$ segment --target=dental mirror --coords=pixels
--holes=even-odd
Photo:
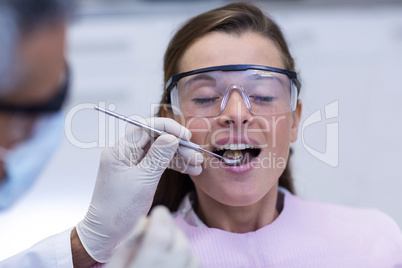
[[[119,119],[126,122],[137,126],[148,130],[159,135],[167,134],[171,134],[164,131],[158,130],[140,122],[129,118],[101,107],[95,105],[94,109]],[[243,158],[243,156],[238,157],[240,158],[234,159],[230,159],[217,154],[207,150],[196,144],[186,140],[179,138],[178,137],[179,143],[179,144],[184,146],[201,152],[201,151],[212,155],[216,157],[222,161],[227,165],[231,166],[239,164]]]

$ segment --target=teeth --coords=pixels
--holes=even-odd
[[[236,160],[241,158],[242,156],[242,152],[239,150],[228,150],[224,153],[223,157]]]
[[[217,151],[222,150],[233,150],[233,151],[237,150],[241,150],[253,148],[255,147],[249,144],[228,144],[216,148]]]

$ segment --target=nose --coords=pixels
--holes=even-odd
[[[244,92],[242,92],[241,88],[233,87],[228,90],[225,95],[227,95],[223,98],[221,110],[222,110],[219,120],[220,123],[224,125],[231,124],[251,124],[252,115],[248,107],[249,105],[248,99]],[[225,97],[227,98],[225,104]]]

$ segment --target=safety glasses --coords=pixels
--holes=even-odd
[[[167,96],[167,102],[172,104],[174,114],[182,114],[188,116],[204,116],[208,117],[221,115],[226,106],[230,97],[233,92],[238,92],[242,98],[248,110],[255,115],[274,115],[293,111],[296,109],[298,96],[301,86],[296,73],[291,71],[266,66],[252,65],[225,65],[199,69],[182,73],[172,76],[166,84]]]

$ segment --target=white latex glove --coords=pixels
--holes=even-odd
[[[96,184],[88,212],[85,217],[76,227],[78,235],[87,253],[96,261],[102,263],[108,261],[115,247],[132,229],[139,217],[148,214],[161,175],[168,166],[183,173],[198,175],[202,170],[201,165],[203,158],[202,154],[191,149],[180,146],[178,150],[178,141],[175,136],[190,140],[191,132],[172,119],[166,118],[153,118],[151,126],[174,135],[161,135],[152,143],[153,139],[148,132],[139,127],[135,127],[128,131],[125,136],[119,139],[114,146],[110,146],[102,152]],[[170,163],[176,152],[178,157]]]
[[[175,224],[167,208],[159,206],[153,209],[149,218],[144,217],[138,221],[133,233],[120,245],[117,248],[115,253],[111,259],[106,265],[106,268],[124,267],[139,268],[145,267],[150,268],[191,268],[202,267],[197,258],[193,255],[189,244],[185,236]]]

